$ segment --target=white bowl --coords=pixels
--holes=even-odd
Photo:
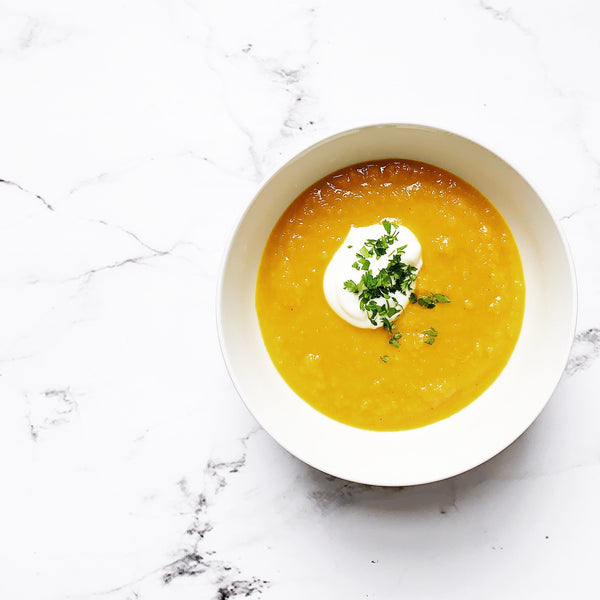
[[[422,125],[386,124],[359,128],[334,135],[306,149],[283,166],[262,187],[243,216],[227,249],[218,286],[217,319],[223,357],[235,386],[253,416],[270,435],[293,455],[322,471],[352,481],[374,485],[397,486],[426,483],[456,475],[478,465],[497,454],[521,435],[540,413],[555,388],[565,366],[574,335],[576,319],[576,285],[573,265],[564,237],[543,201],[516,170],[486,148],[458,135]],[[430,163],[454,173],[480,190],[498,208],[512,230],[522,258],[526,289],[525,313],[521,333],[511,358],[499,377],[479,398],[453,416],[422,428],[393,432],[368,431],[342,424],[315,410],[292,391],[273,366],[262,339],[255,307],[255,287],[258,267],[266,240],[282,212],[303,190],[327,174],[354,163],[383,158],[407,158]]]

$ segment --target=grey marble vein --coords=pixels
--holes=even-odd
[[[29,409],[26,418],[31,438],[36,443],[43,432],[51,428],[68,423],[71,419],[73,414],[78,408],[78,404],[73,393],[69,387],[66,388],[48,389],[40,393],[33,398],[28,398]]]
[[[13,35],[9,37],[8,42],[0,46],[0,54],[15,55],[23,52],[49,48],[63,43],[69,40],[72,34],[71,30],[55,24],[48,19],[34,15],[26,15],[15,13],[3,12],[0,18],[8,30],[12,28]]]
[[[305,53],[305,59],[302,63],[292,65],[284,64],[277,57],[269,56],[264,57],[256,55],[252,50],[252,44],[248,44],[241,52],[248,55],[262,71],[272,79],[276,85],[283,87],[287,95],[287,111],[280,128],[280,135],[289,136],[303,130],[307,127],[315,125],[316,116],[311,119],[303,116],[306,111],[306,107],[311,99],[311,95],[307,90],[304,81],[306,74],[311,70],[313,60],[312,55],[316,41],[314,30],[316,17],[316,9],[312,8],[307,11],[306,36],[308,43]]]
[[[8,180],[0,178],[0,184],[6,185],[13,186],[25,193],[32,196],[36,198],[50,211],[55,211],[51,204],[40,195],[34,192],[32,192],[15,182]]]
[[[249,42],[236,53],[225,52],[216,40],[214,33],[210,27],[207,31],[205,43],[207,54],[207,64],[220,83],[220,92],[223,102],[223,106],[228,116],[238,129],[248,140],[247,150],[251,159],[256,181],[262,180],[265,174],[264,159],[258,145],[257,134],[254,130],[255,125],[235,109],[228,97],[225,75],[217,61],[221,60],[250,61],[264,77],[268,78],[276,86],[284,90],[287,99],[286,106],[286,113],[278,128],[278,136],[283,137],[289,136],[315,124],[316,117],[311,118],[301,117],[307,109],[310,96],[304,83],[304,74],[309,71],[314,60],[311,56],[316,42],[314,28],[316,9],[311,7],[307,12],[307,20],[304,37],[307,41],[304,53],[304,60],[288,62],[277,56],[258,54],[253,43]],[[273,138],[269,146],[277,140]]]
[[[592,204],[588,205],[579,207],[565,215],[562,216],[558,219],[562,222],[571,220],[572,218],[581,216],[581,214],[590,210],[593,210],[597,208],[597,204]]]
[[[187,481],[183,479],[178,482],[178,486],[184,495],[194,501],[193,519],[186,531],[189,541],[183,556],[164,568],[162,579],[165,584],[171,583],[175,578],[201,575],[208,573],[218,586],[215,598],[219,600],[246,597],[261,593],[263,589],[269,585],[269,581],[256,577],[243,577],[240,569],[228,561],[220,559],[217,553],[209,548],[205,541],[206,536],[216,528],[211,516],[211,509],[217,499],[218,494],[229,484],[231,477],[238,473],[246,465],[248,440],[258,430],[254,430],[240,440],[242,451],[240,456],[231,460],[218,460],[210,458],[204,467],[205,481],[205,489],[194,497],[190,492]]]
[[[115,229],[120,231],[132,238],[141,245],[154,253],[159,254],[162,252],[168,253],[168,251],[163,251],[151,246],[145,242],[135,233],[119,226],[107,222],[107,221],[100,219],[89,219],[88,222],[97,223],[107,227]],[[25,188],[18,183],[0,178],[0,184],[8,185],[15,187],[23,192],[36,198],[49,210],[55,213],[57,213],[56,209],[45,199],[40,195]],[[94,182],[100,181],[105,174],[103,174],[93,179]],[[70,193],[72,193],[81,186],[72,189]],[[89,181],[91,184],[92,180]]]
[[[230,600],[260,596],[264,590],[270,586],[270,582],[264,578],[245,575],[240,568],[230,561],[223,558],[211,547],[210,540],[211,535],[218,535],[218,529],[212,516],[212,512],[219,495],[229,484],[232,478],[246,465],[248,440],[259,430],[255,429],[239,440],[241,451],[238,457],[229,460],[209,459],[204,466],[204,488],[198,493],[193,493],[185,476],[175,483],[180,493],[191,505],[191,520],[185,531],[183,548],[176,559],[135,580],[111,589],[84,596],[117,598],[125,600],[144,599],[147,585],[153,586],[158,579],[164,586],[169,586],[175,579],[203,576],[215,590],[211,600]]]
[[[109,228],[118,230],[132,238],[142,246],[150,251],[156,255],[160,255],[160,253],[165,251],[157,248],[145,242],[135,233],[117,225],[113,224],[101,219],[95,220],[90,220],[90,222],[94,222],[100,224]]]
[[[585,136],[585,131],[581,121],[582,106],[580,97],[572,90],[561,84],[558,77],[551,72],[552,64],[548,62],[540,46],[540,37],[530,28],[525,26],[520,20],[516,18],[512,6],[503,11],[495,7],[492,3],[485,0],[480,0],[479,5],[497,21],[509,23],[517,29],[530,40],[533,52],[545,81],[556,97],[566,102],[571,128],[579,146],[595,170],[596,179],[600,179],[600,159],[593,151]]]
[[[94,268],[69,278],[63,280],[62,283],[82,280],[85,284],[89,283],[92,278],[99,273],[116,269],[128,265],[142,265],[154,258],[168,255],[173,251],[174,246],[167,250],[154,251],[148,254],[131,257],[105,265]]]
[[[571,376],[590,367],[593,362],[600,356],[600,328],[594,327],[581,332],[576,335],[572,351],[566,369],[566,373]]]
[[[134,234],[119,227],[114,227],[130,235],[138,241],[143,246],[150,249],[150,253],[131,257],[87,270],[84,272],[62,280],[58,283],[63,283],[77,281],[81,281],[86,285],[96,275],[103,272],[121,268],[128,265],[145,265],[152,259],[168,256],[172,256],[174,251],[178,248],[185,246],[190,246],[199,252],[203,251],[197,245],[192,242],[183,241],[173,244],[170,248],[163,250],[153,248],[143,242]],[[39,283],[40,280],[35,280],[30,283]]]
[[[505,10],[501,10],[485,0],[480,0],[479,6],[489,14],[497,21],[510,23],[527,36],[533,37],[533,33],[518,20],[517,21],[511,6]]]

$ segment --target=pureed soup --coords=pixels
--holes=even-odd
[[[256,308],[263,339],[275,367],[292,389],[315,409],[343,423],[370,430],[400,430],[424,426],[450,416],[472,402],[496,379],[511,355],[519,335],[524,309],[525,288],[520,256],[509,227],[493,205],[476,188],[439,167],[411,160],[389,159],[353,165],[326,176],[299,195],[279,219],[266,242],[257,277]],[[342,264],[347,256],[351,284],[338,283],[338,293],[365,313],[366,322],[357,327],[331,307],[324,293],[324,274],[333,257]],[[399,308],[383,282],[394,278],[394,267],[409,274],[408,288],[404,281],[404,308]],[[404,260],[407,252],[415,253],[414,246],[393,244],[407,228],[420,245],[419,270]],[[365,245],[346,243],[352,225],[355,231],[379,232]],[[375,303],[392,309],[362,309],[376,290],[383,291]],[[377,277],[388,260],[387,272],[374,283],[370,276]],[[380,282],[380,288],[368,288]]]

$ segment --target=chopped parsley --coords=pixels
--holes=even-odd
[[[419,305],[429,309],[435,308],[436,305],[440,303],[450,303],[450,299],[446,295],[442,294],[430,294],[418,297],[414,292],[411,292],[409,299],[412,304],[418,303]]]
[[[399,341],[403,334],[399,332],[394,334],[389,338],[389,344],[392,345],[397,348],[401,346]]]
[[[437,303],[450,303],[450,300],[446,295],[442,294],[434,294],[433,296],[433,300]]]
[[[424,331],[424,334],[428,337],[423,341],[427,344],[431,345],[435,342],[436,338],[438,335],[438,331],[434,328],[433,327]]]
[[[390,335],[388,343],[399,349],[402,333],[393,331],[396,327],[392,323],[402,310],[402,305],[392,296],[397,292],[409,297],[410,302],[429,309],[435,308],[437,304],[451,303],[449,297],[444,294],[430,292],[422,297],[412,292],[417,274],[417,267],[403,262],[402,257],[407,245],[399,247],[388,255],[388,250],[398,239],[398,225],[385,219],[382,224],[386,233],[377,239],[368,239],[355,255],[356,260],[351,266],[362,274],[359,281],[350,280],[344,281],[344,288],[358,297],[361,310],[365,312],[372,325],[378,325],[378,320]],[[383,268],[375,275],[371,268],[372,261],[376,261],[387,255],[389,259],[387,267]],[[439,333],[434,327],[424,331],[425,336],[424,343],[432,346]],[[390,360],[388,355],[380,355],[380,360],[386,364]]]
[[[412,290],[416,277],[417,268],[402,261],[402,256],[407,246],[402,246],[393,251],[389,256],[390,260],[386,268],[382,268],[375,276],[371,268],[371,260],[378,260],[387,254],[389,247],[397,241],[398,233],[396,224],[385,220],[381,223],[387,233],[377,239],[369,239],[355,255],[356,261],[351,266],[362,273],[359,281],[347,280],[344,284],[344,288],[358,296],[361,310],[365,311],[370,322],[374,325],[378,325],[378,319],[388,332],[392,333],[392,321],[401,312],[402,307],[392,295],[399,291],[406,296]]]

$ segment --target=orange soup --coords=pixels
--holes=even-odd
[[[309,404],[329,417],[356,427],[373,430],[403,430],[427,425],[452,415],[473,401],[494,381],[508,361],[520,332],[524,308],[525,287],[519,252],[508,226],[497,210],[478,190],[456,176],[433,165],[407,160],[391,159],[353,165],[325,177],[299,195],[277,222],[265,246],[258,273],[256,289],[256,309],[265,345],[276,368],[292,389]],[[383,329],[363,329],[349,324],[332,310],[323,293],[323,276],[327,266],[352,227],[365,227],[389,218],[410,229],[421,243],[423,264],[415,283],[413,299],[440,294],[451,300],[428,308],[419,302],[409,303],[394,323],[397,343],[392,345],[390,332]]]

